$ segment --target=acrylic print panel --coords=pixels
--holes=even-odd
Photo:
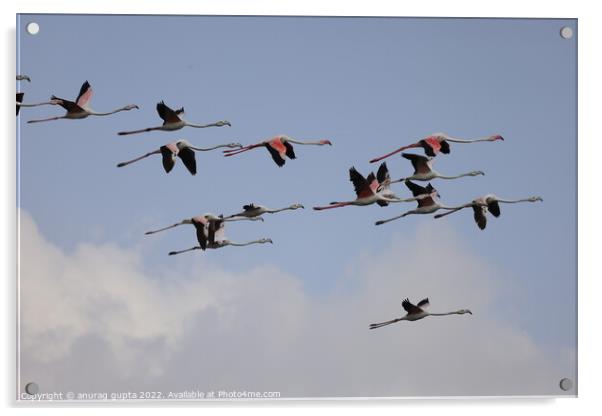
[[[576,356],[576,20],[177,16],[19,15],[17,20],[18,60],[18,100],[19,316],[18,392],[21,400],[187,399],[456,396],[575,396],[577,391]],[[31,22],[38,24],[37,35],[26,32]]]

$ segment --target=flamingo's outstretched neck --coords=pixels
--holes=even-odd
[[[216,127],[231,126],[230,122],[226,120],[216,122],[207,124],[197,124],[186,122],[186,126],[194,128],[201,128]]]
[[[540,197],[539,196],[535,197],[531,197],[522,199],[512,200],[508,200],[497,198],[495,199],[499,202],[504,203],[514,203],[531,202],[535,202],[539,201],[540,202],[544,200]]]
[[[491,135],[493,136],[488,136],[475,139],[463,139],[455,138],[447,136],[445,139],[446,141],[456,143],[473,143],[477,142],[494,141],[499,140],[504,141],[504,138],[500,135]]]
[[[405,150],[411,148],[419,147],[420,145],[415,143],[415,144],[408,145],[398,148],[398,149],[391,152],[380,157],[375,158],[369,161],[371,163],[375,163],[380,161]]]
[[[350,202],[333,202],[329,206],[325,206],[319,207],[321,206],[315,207],[312,208],[315,210],[323,210],[335,208],[340,207],[347,206],[353,204]]]
[[[321,145],[319,146],[326,145],[331,145],[332,147],[332,143],[328,140],[306,140],[302,141],[296,139],[288,138],[287,141],[291,143],[302,145]]]
[[[234,242],[228,241],[227,245],[236,246],[246,246],[254,244],[263,244],[268,243],[273,244],[272,240],[267,238],[262,238],[264,239],[255,240],[247,242],[241,243]]]
[[[460,310],[443,313],[428,313],[429,316],[445,316],[457,314],[460,315],[465,314],[467,313],[472,315],[472,313],[470,310],[464,309],[460,309]]]
[[[471,171],[473,172],[469,172],[453,176],[449,176],[443,175],[437,173],[436,177],[442,179],[446,179],[448,180],[455,179],[467,176],[474,176],[485,175],[485,173],[481,171]]]
[[[240,143],[229,143],[227,144],[222,144],[207,148],[200,148],[192,146],[187,146],[191,149],[197,151],[209,151],[220,148],[224,147],[233,148],[237,150],[243,147]]]
[[[122,107],[109,112],[100,113],[89,110],[87,114],[94,116],[106,116],[114,114],[119,112],[133,110],[131,109],[136,109],[140,108],[136,105],[128,105],[123,107]]]
[[[159,150],[157,150],[152,152],[146,153],[146,154],[126,162],[121,162],[117,164],[117,167],[123,167],[135,162],[136,162],[150,156],[155,154],[159,154],[161,151]]]

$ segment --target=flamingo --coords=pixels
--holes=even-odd
[[[528,198],[513,200],[508,200],[502,199],[493,194],[489,194],[475,199],[473,201],[448,212],[441,214],[435,215],[434,218],[440,218],[459,211],[465,208],[472,207],[474,214],[474,219],[478,227],[482,230],[486,228],[487,220],[486,214],[489,212],[495,217],[499,217],[501,214],[499,203],[515,203],[544,201],[540,196],[533,196]]]
[[[439,173],[431,167],[435,159],[419,155],[407,153],[402,153],[402,157],[410,160],[414,168],[414,172],[412,176],[392,181],[389,183],[396,183],[408,180],[428,181],[436,178],[447,179],[454,179],[469,176],[473,176],[484,175],[484,172],[480,171],[474,171],[454,176],[446,176]]]
[[[394,151],[384,155],[370,160],[370,163],[374,163],[407,149],[412,148],[422,147],[428,156],[435,157],[440,152],[446,154],[450,154],[450,149],[449,142],[458,143],[470,143],[490,141],[505,140],[501,135],[493,135],[481,138],[470,140],[465,140],[451,137],[445,133],[436,133],[422,139],[415,143],[401,147]]]
[[[52,95],[49,102],[39,104],[37,105],[50,104],[59,105],[67,111],[65,115],[43,119],[33,120],[28,121],[28,123],[33,123],[57,120],[60,119],[81,119],[86,118],[89,116],[105,116],[117,113],[117,112],[126,111],[140,108],[134,104],[127,105],[109,112],[103,113],[93,112],[88,105],[93,95],[93,91],[89,82],[85,81],[81,87],[75,102],[60,98]]]
[[[464,206],[449,207],[440,204],[437,200],[440,196],[430,183],[425,187],[423,187],[406,180],[405,183],[412,193],[416,198],[418,205],[416,209],[408,211],[400,215],[384,220],[380,220],[375,223],[375,225],[379,225],[413,214],[428,214],[433,213],[440,209],[453,210]]]
[[[159,116],[163,121],[163,125],[138,130],[118,132],[118,135],[129,135],[158,130],[165,131],[173,131],[181,129],[186,126],[196,128],[231,126],[230,122],[225,120],[202,125],[198,124],[194,124],[186,121],[182,118],[184,111],[184,107],[174,110],[169,107],[162,101],[156,105],[156,110]]]
[[[390,179],[389,173],[386,165],[384,162],[379,168],[377,176],[375,178],[374,173],[370,173],[367,178],[360,174],[353,166],[349,170],[349,178],[355,187],[356,199],[352,201],[338,202],[331,202],[329,206],[313,207],[314,210],[323,210],[341,207],[350,205],[361,206],[369,205],[376,203],[380,206],[386,206],[392,202],[409,202],[425,196],[415,194],[413,198],[405,199],[401,199],[391,192],[389,187]]]
[[[200,245],[183,250],[169,252],[169,255],[175,255],[195,250],[217,249],[227,246],[246,246],[254,244],[263,244],[268,243],[273,244],[272,240],[268,238],[263,238],[242,243],[234,242],[225,238],[224,230],[226,219],[220,219],[219,220],[210,222],[206,224],[194,225],[197,229],[197,239]]]
[[[145,235],[149,235],[153,234],[177,227],[182,225],[189,224],[194,225],[198,232],[200,226],[207,227],[213,222],[217,223],[221,223],[225,222],[246,220],[251,221],[265,221],[260,217],[255,218],[239,217],[229,218],[227,219],[222,216],[217,216],[213,214],[208,213],[202,215],[196,216],[189,219],[185,219],[181,221],[166,227],[155,230],[145,232]]]
[[[164,169],[167,174],[173,169],[176,161],[176,157],[180,157],[188,171],[194,176],[197,172],[195,151],[210,151],[221,147],[238,148],[242,147],[241,144],[237,143],[222,144],[207,148],[200,148],[192,146],[187,140],[180,140],[176,142],[166,144],[154,151],[145,154],[132,160],[117,164],[117,167],[123,167],[153,155],[157,154],[161,154]]]
[[[31,78],[29,76],[25,75],[16,75],[16,80],[19,81],[25,80],[29,82],[31,82]]]
[[[257,204],[251,203],[243,206],[243,211],[229,216],[225,217],[225,219],[236,217],[247,217],[249,218],[258,217],[266,213],[272,214],[288,210],[304,209],[303,205],[296,203],[286,207],[278,209],[273,209]]]
[[[295,159],[296,157],[293,147],[291,143],[302,145],[333,145],[329,140],[305,141],[296,140],[286,135],[279,135],[256,144],[249,145],[237,150],[227,150],[223,151],[226,157],[238,154],[263,146],[269,151],[275,163],[281,168],[285,163],[285,157],[291,159]]]
[[[370,324],[370,329],[375,329],[401,321],[414,321],[422,319],[429,316],[439,316],[454,315],[473,314],[469,309],[462,309],[455,311],[444,313],[432,313],[425,310],[426,308],[430,306],[428,298],[423,299],[416,305],[412,304],[407,298],[402,301],[402,307],[408,313],[404,316],[385,322]]]

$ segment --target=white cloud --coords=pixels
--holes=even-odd
[[[384,253],[367,253],[352,262],[332,293],[312,296],[304,290],[301,279],[266,265],[241,274],[212,265],[207,259],[210,254],[188,257],[186,267],[174,258],[175,270],[146,271],[139,252],[110,245],[81,244],[70,254],[60,250],[41,236],[30,216],[21,211],[21,382],[36,381],[43,391],[58,391],[223,390],[281,391],[283,396],[361,396],[547,394],[562,394],[557,387],[559,378],[575,373],[572,352],[544,349],[500,312],[501,296],[512,295],[498,283],[503,274],[469,252],[449,228],[441,224],[421,227],[420,234],[393,241]],[[417,322],[403,322],[373,331],[368,330],[368,324],[402,315],[400,300],[407,296],[416,301],[428,295],[434,312],[470,308],[475,315],[433,317]]]

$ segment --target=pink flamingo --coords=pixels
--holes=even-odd
[[[194,124],[186,121],[181,117],[184,113],[184,107],[174,110],[169,107],[162,101],[156,105],[157,113],[163,121],[163,125],[138,130],[118,132],[118,135],[129,135],[158,130],[163,131],[173,131],[181,129],[186,126],[194,128],[220,127],[225,126],[231,126],[230,122],[225,120],[202,125],[198,124]]]
[[[410,160],[414,168],[414,172],[412,176],[392,181],[390,183],[404,182],[406,180],[411,180],[428,181],[436,178],[447,179],[454,179],[466,176],[473,176],[484,175],[484,172],[480,171],[474,171],[454,176],[446,176],[439,173],[431,167],[435,159],[419,155],[407,153],[402,153],[402,157]]]
[[[33,123],[57,120],[60,119],[81,119],[86,118],[89,116],[105,116],[117,113],[117,112],[126,111],[140,108],[134,104],[128,105],[106,113],[98,113],[90,109],[88,105],[92,97],[93,93],[91,86],[88,81],[85,81],[81,88],[78,96],[75,102],[60,98],[53,95],[52,94],[50,102],[41,103],[35,105],[42,105],[46,104],[59,105],[64,108],[67,112],[64,116],[60,116],[43,119],[33,120],[28,121],[28,123]],[[34,105],[25,105],[21,104],[22,107]]]
[[[482,230],[486,228],[487,220],[486,214],[489,212],[495,217],[499,217],[501,214],[499,203],[515,203],[544,201],[540,196],[533,196],[528,198],[513,200],[508,200],[502,199],[493,194],[489,194],[475,199],[469,203],[463,205],[455,209],[445,213],[435,215],[434,218],[440,218],[459,211],[465,208],[472,207],[474,219],[478,227]]]
[[[440,204],[437,200],[440,196],[430,183],[425,187],[420,186],[410,181],[405,181],[406,186],[410,189],[415,198],[422,196],[422,198],[417,198],[418,207],[416,209],[408,211],[404,213],[386,220],[380,220],[375,223],[375,225],[379,225],[387,223],[412,214],[428,214],[433,213],[440,209],[453,210],[461,207],[462,206],[450,207]]]
[[[217,220],[203,223],[199,222],[194,225],[197,230],[197,239],[200,245],[183,250],[170,252],[169,255],[175,255],[195,250],[217,249],[227,246],[247,246],[253,244],[263,244],[268,243],[273,244],[272,240],[268,238],[263,238],[256,240],[240,243],[226,239],[224,231],[226,219],[220,218]]]
[[[407,149],[413,148],[422,147],[428,156],[435,157],[440,152],[446,154],[450,153],[450,149],[449,142],[458,143],[471,143],[489,141],[505,140],[501,135],[494,135],[472,140],[465,140],[451,137],[444,133],[436,133],[424,138],[415,143],[401,147],[394,151],[377,158],[370,160],[370,163],[374,163]]]
[[[376,203],[380,206],[386,206],[390,203],[395,202],[410,202],[426,196],[422,195],[407,199],[401,199],[391,192],[389,187],[390,179],[389,173],[386,165],[384,162],[379,168],[377,178],[372,172],[366,178],[353,167],[349,169],[349,180],[353,183],[356,195],[356,199],[352,201],[338,202],[331,202],[329,206],[317,207],[313,207],[314,210],[323,210],[352,205],[359,206],[364,206]]]
[[[117,167],[123,167],[153,155],[157,154],[161,154],[164,169],[167,174],[173,169],[176,161],[176,157],[180,158],[189,172],[194,176],[197,172],[195,151],[210,151],[219,148],[225,147],[234,148],[238,148],[243,147],[238,143],[233,143],[218,145],[207,148],[200,148],[192,146],[187,140],[179,140],[179,141],[167,144],[154,151],[145,154],[132,160],[117,164]]]
[[[473,314],[469,309],[462,309],[455,311],[444,313],[431,313],[426,310],[430,304],[428,298],[423,299],[416,305],[412,304],[407,298],[402,301],[402,307],[407,313],[405,316],[385,322],[370,324],[370,329],[375,329],[401,321],[414,321],[422,319],[429,316],[443,316],[455,314],[461,315],[464,314]]]
[[[296,140],[286,135],[279,135],[256,144],[249,145],[237,150],[227,150],[223,151],[226,157],[236,155],[263,146],[269,151],[275,163],[281,168],[285,163],[285,157],[292,159],[296,158],[293,147],[291,143],[303,145],[333,145],[329,140],[307,141],[302,141]]]

